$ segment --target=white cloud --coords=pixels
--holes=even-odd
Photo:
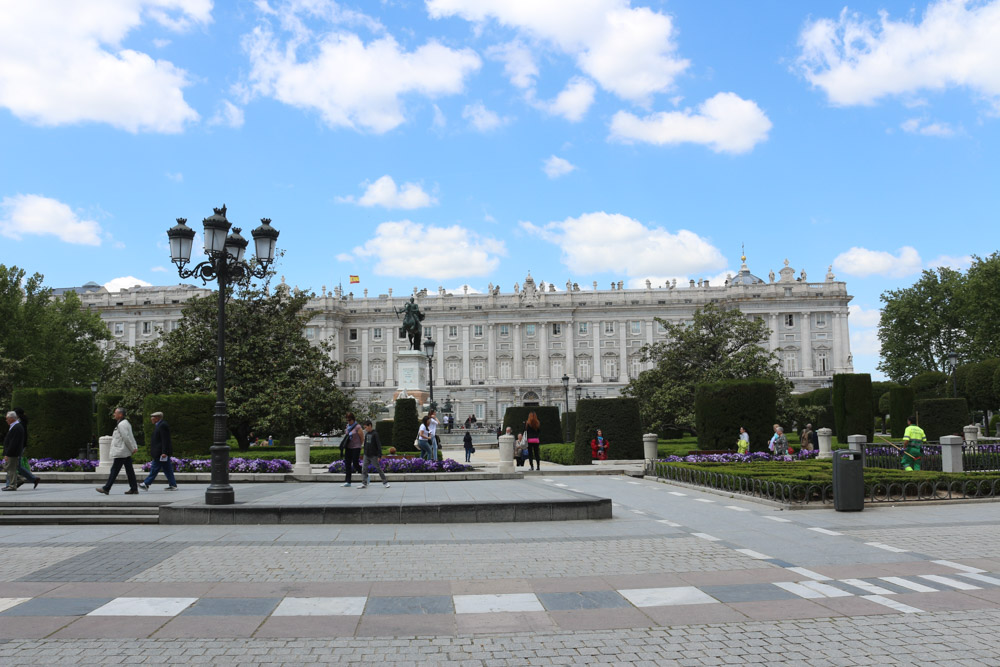
[[[690,279],[699,280],[708,280],[711,287],[723,287],[728,276],[735,276],[737,272],[730,270],[722,271],[710,276],[706,276],[699,274],[685,275],[648,275],[631,278],[627,281],[627,286],[632,289],[644,289],[646,280],[649,280],[653,289],[661,288],[675,280],[677,281],[677,289],[688,288]]]
[[[595,212],[540,226],[521,221],[520,226],[529,233],[559,246],[563,252],[562,263],[571,270],[582,273],[607,270],[625,273],[629,277],[641,277],[666,274],[675,275],[698,274],[709,271],[717,271],[725,267],[726,262],[720,251],[707,241],[693,232],[684,230],[672,233],[660,227],[648,226],[624,215]]]
[[[498,128],[508,123],[510,119],[505,117],[501,117],[496,113],[488,109],[480,102],[465,106],[461,115],[470,123],[472,127],[481,132],[487,132]]]
[[[858,247],[853,247],[847,251],[840,254],[834,259],[833,266],[838,272],[857,277],[865,277],[876,275],[898,278],[907,276],[920,271],[922,267],[922,260],[916,249],[910,246],[904,246],[898,250],[895,256],[885,251],[876,251]]]
[[[445,291],[453,295],[460,295],[466,293],[466,287],[469,294],[481,294],[484,292],[466,284],[464,284],[454,288],[446,288]]]
[[[133,276],[125,276],[123,277],[118,277],[108,281],[102,286],[110,292],[117,292],[123,289],[127,289],[138,286],[151,286],[151,283],[144,281]]]
[[[857,357],[861,355],[870,355],[877,358],[880,356],[881,346],[877,329],[856,329],[852,328],[850,332],[850,341],[851,351],[857,362]]]
[[[20,239],[26,235],[52,235],[67,243],[86,245],[100,245],[101,228],[96,221],[82,219],[67,205],[55,199],[33,194],[4,197],[0,202],[0,234],[9,238]]]
[[[151,272],[164,273],[168,271],[169,270],[165,267],[161,266],[155,266],[150,269]]]
[[[886,11],[880,12],[878,20],[870,19],[844,9],[837,19],[825,18],[807,22],[799,37],[801,52],[798,62],[805,78],[814,86],[823,90],[832,104],[840,106],[869,105],[886,96],[915,94],[922,90],[939,91],[954,87],[966,87],[978,95],[995,98],[1000,95],[1000,69],[996,65],[1000,60],[1000,5],[999,1],[940,0],[929,5],[919,22],[891,19]]]
[[[340,29],[320,34],[309,30],[297,16],[300,11],[335,22],[350,22],[343,12],[315,11],[316,2],[300,2],[273,11],[279,18],[280,37],[275,33],[270,16],[243,39],[243,46],[249,57],[248,93],[269,97],[294,107],[317,111],[328,126],[347,127],[381,133],[394,129],[406,121],[403,96],[416,95],[430,98],[461,93],[467,77],[479,69],[482,60],[470,49],[454,50],[432,40],[408,52],[389,34],[365,43],[357,34]],[[359,14],[354,22],[362,22]]]
[[[593,103],[596,90],[594,85],[590,81],[580,77],[574,77],[569,81],[564,89],[558,94],[554,100],[548,102],[540,101],[534,104],[550,114],[561,116],[572,122],[581,121]]]
[[[881,310],[877,309],[865,309],[858,305],[852,305],[848,307],[851,327],[864,327],[869,328],[878,326],[881,316]]]
[[[183,182],[183,173],[179,172],[166,172],[165,175],[167,179],[173,182],[178,183]]]
[[[5,2],[0,5],[0,104],[22,120],[47,127],[85,122],[105,123],[134,133],[142,131],[173,133],[183,131],[185,124],[198,120],[199,114],[187,104],[182,91],[190,83],[187,73],[166,60],[156,60],[147,54],[121,46],[128,35],[152,21],[174,31],[211,23],[212,0],[90,0],[84,3],[55,0],[33,0],[29,2]]]
[[[433,127],[439,129],[443,129],[447,124],[447,118],[441,110],[437,105],[433,105],[434,114],[432,123]]]
[[[966,270],[971,266],[973,259],[970,255],[958,256],[942,255],[928,262],[927,268],[947,267],[956,270]]]
[[[442,280],[465,276],[486,276],[495,271],[499,265],[499,257],[506,255],[506,247],[503,241],[481,236],[471,230],[458,225],[440,227],[403,220],[398,222],[386,222],[377,226],[374,237],[361,246],[354,248],[353,254],[376,259],[375,273],[379,275],[401,277],[413,276]],[[357,259],[351,255],[340,260]]]
[[[568,161],[562,158],[552,155],[544,161],[543,170],[550,179],[554,179],[569,173],[577,168]]]
[[[539,72],[532,53],[519,39],[511,42],[490,47],[487,51],[488,56],[504,63],[504,72],[514,86],[525,89],[533,87]]]
[[[658,145],[688,143],[706,144],[715,152],[744,153],[750,151],[759,143],[765,140],[772,125],[765,113],[752,100],[745,100],[733,93],[717,93],[693,110],[689,109],[673,112],[659,112],[640,118],[628,112],[620,111],[613,117],[610,129],[610,139],[626,142],[639,141]]]
[[[353,196],[339,197],[338,200],[347,203],[356,203],[361,206],[369,207],[380,206],[389,209],[414,209],[426,207],[437,204],[437,200],[424,191],[419,184],[408,182],[399,187],[389,175],[385,175],[367,186],[366,191],[357,201]]]
[[[644,7],[632,7],[630,0],[545,0],[426,0],[427,9],[432,18],[459,17],[471,22],[481,23],[491,19],[516,30],[528,40],[544,44],[574,58],[579,68],[604,88],[623,99],[647,105],[652,95],[671,89],[677,76],[689,66],[688,61],[677,56],[672,17]],[[528,68],[514,69],[521,84],[526,81]]]
[[[209,121],[209,125],[224,125],[233,128],[239,128],[243,126],[244,122],[244,112],[242,108],[225,99],[215,114]]]
[[[908,133],[918,134],[926,136],[945,137],[951,137],[955,135],[955,131],[951,126],[946,123],[934,122],[929,123],[922,119],[913,118],[905,121],[900,125],[901,129]]]

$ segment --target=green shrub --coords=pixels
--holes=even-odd
[[[540,446],[540,456],[542,460],[562,465],[574,465],[574,443],[554,443]]]
[[[380,441],[386,447],[393,445],[393,420],[380,420],[375,422],[374,427],[379,436]]]
[[[941,399],[925,399],[915,401],[915,411],[918,423],[924,431],[928,440],[939,440],[941,436],[950,435],[963,436],[963,427],[969,422],[969,412],[966,399],[962,398],[953,399],[949,398]]]
[[[563,442],[572,442],[575,433],[576,419],[576,412],[566,412],[561,415],[561,426],[563,437]],[[566,437],[567,433],[570,437]]]
[[[735,450],[739,436],[739,427],[744,427],[751,437],[751,451],[764,451],[776,419],[776,388],[773,380],[754,378],[752,379],[728,380],[698,385],[695,392],[695,411],[698,447],[703,450]]]
[[[391,443],[400,452],[419,451],[414,443],[417,437],[420,424],[417,409],[416,400],[412,398],[404,398],[396,400]]]
[[[1000,359],[993,358],[974,364],[967,364],[968,371],[965,378],[964,387],[964,395],[968,400],[971,408],[979,410],[992,410],[997,408],[1000,401],[994,389],[993,379],[1000,367]]]
[[[834,374],[833,400],[836,428],[835,432],[840,441],[845,441],[849,435],[865,435],[868,443],[874,439],[874,420],[871,379],[869,374]]]
[[[880,416],[884,417],[888,410],[882,410],[881,400],[882,396],[888,393],[891,389],[899,384],[889,381],[872,381],[871,385],[872,403],[872,408],[874,416]],[[886,407],[888,399],[886,397]]]
[[[143,403],[142,420],[148,420],[151,413],[158,411],[164,413],[164,421],[169,425],[173,454],[177,457],[209,457],[214,437],[214,414],[215,396],[208,394],[155,394],[146,396]],[[143,441],[148,447],[151,442],[153,429],[145,428]]]
[[[936,398],[946,398],[950,396],[949,376],[943,372],[937,371],[927,371],[914,376],[907,385],[913,389],[917,400]]]
[[[915,390],[911,387],[901,387],[890,388],[890,411],[889,409],[891,434],[893,438],[902,438],[907,424],[907,418],[913,415],[913,409],[915,397]]]
[[[14,390],[12,397],[12,407],[22,407],[28,420],[28,454],[33,458],[55,458],[62,459],[77,458],[80,449],[92,438],[92,396],[89,389],[64,388],[24,388]]]
[[[540,423],[540,444],[561,443],[565,440],[561,428],[559,409],[554,406],[515,406],[507,408],[504,415],[502,427],[504,432],[509,425],[516,436],[524,430],[524,425],[531,411],[535,412]]]
[[[1000,413],[996,413],[989,419],[988,433],[986,433],[986,437],[995,437],[996,429],[998,423],[1000,423]]]
[[[585,399],[578,401],[576,413],[576,429],[574,443],[574,463],[580,465],[590,464],[592,460],[591,440],[596,436],[596,430],[601,429],[610,446],[609,456],[613,459],[642,459],[644,455],[642,439],[643,432],[640,417],[638,400],[633,398]]]

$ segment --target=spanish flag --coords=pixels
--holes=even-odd
[[[355,284],[360,283],[360,279],[358,275],[351,275],[350,274],[349,279],[350,284]]]

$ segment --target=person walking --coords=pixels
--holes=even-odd
[[[436,431],[438,424],[436,417],[436,410],[431,409],[428,414],[429,420],[428,422],[429,440],[431,447],[431,460],[436,461],[438,460],[438,454],[439,440],[436,434]]]
[[[418,447],[424,460],[430,460],[431,452],[429,438],[430,438],[429,423],[430,415],[426,415],[422,418],[418,433]]]
[[[96,489],[100,493],[108,495],[120,471],[124,466],[130,489],[124,493],[128,495],[135,495],[139,494],[136,476],[133,468],[132,455],[137,451],[138,447],[134,438],[130,423],[125,419],[125,408],[117,407],[114,412],[114,418],[117,422],[112,437],[110,452],[113,462],[109,477],[105,485]]]
[[[162,468],[168,483],[167,491],[177,491],[177,485],[174,475],[172,461],[172,446],[169,427],[163,419],[163,412],[153,412],[150,417],[154,430],[151,438],[150,451],[151,468],[147,477],[139,484],[139,488],[148,491],[151,485]]]
[[[352,472],[363,473],[359,460],[363,445],[364,435],[361,427],[357,424],[353,413],[347,412],[347,418],[348,422],[347,427],[347,433],[345,437],[346,443],[344,446],[344,458],[346,479],[342,487],[350,487],[352,479]]]
[[[525,437],[528,448],[528,456],[529,464],[532,470],[540,470],[540,423],[536,413],[531,411],[525,424]]]
[[[471,461],[471,455],[474,451],[473,441],[471,433],[467,431],[464,436],[463,440],[465,453],[465,462],[468,463]]]
[[[25,483],[19,479],[22,478],[33,483],[33,488],[36,488],[40,482],[40,478],[33,474],[30,469],[30,464],[26,456],[26,452],[29,442],[28,419],[23,409],[19,407],[14,407],[13,409],[24,431],[24,444],[18,467],[19,476],[18,487]]]
[[[904,471],[921,471],[922,447],[926,439],[926,435],[924,431],[916,422],[915,417],[911,416],[907,418],[907,426],[904,432],[903,441],[903,452],[901,458],[902,467]]]
[[[787,457],[789,454],[789,447],[786,436],[784,434],[783,428],[779,425],[775,425],[775,434],[768,445],[775,457]]]
[[[741,426],[738,441],[738,446],[737,453],[745,455],[749,453],[749,436],[745,428]]]
[[[818,447],[818,437],[812,427],[812,424],[806,424],[800,436],[801,448],[807,451],[812,451],[814,448],[814,439]]]
[[[18,469],[26,438],[24,426],[19,421],[16,413],[12,410],[6,413],[6,419],[9,429],[4,439],[3,454],[4,469],[6,473],[6,483],[2,491],[17,491],[18,482]]]
[[[378,433],[373,428],[371,420],[366,419],[363,423],[364,435],[363,451],[362,482],[360,489],[367,489],[369,482],[369,474],[371,467],[375,467],[385,488],[390,488],[385,472],[381,469],[380,461],[382,454],[382,445]]]

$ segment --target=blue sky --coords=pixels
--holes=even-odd
[[[0,5],[0,261],[44,273],[48,285],[177,283],[163,232],[181,215],[197,229],[215,205],[228,204],[230,220],[249,232],[261,217],[272,217],[286,255],[278,270],[292,284],[318,292],[360,274],[354,293],[469,288],[483,292],[491,282],[508,291],[527,274],[561,288],[568,279],[583,285],[710,278],[717,283],[738,268],[742,243],[752,271],[763,278],[787,259],[812,280],[822,280],[829,264],[855,297],[850,324],[856,371],[876,372],[879,294],[912,283],[924,267],[968,265],[970,255],[994,252],[1000,196],[1000,2],[839,3],[587,0],[385,0],[381,2],[154,0],[35,1]]]

